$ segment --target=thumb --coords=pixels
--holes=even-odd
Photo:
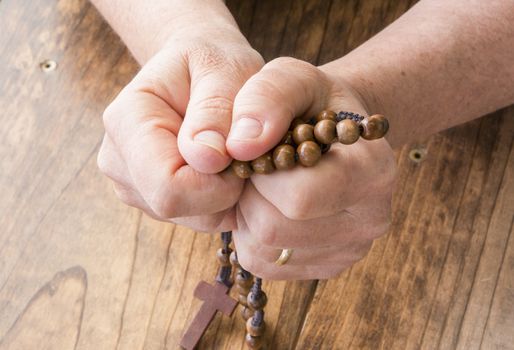
[[[237,91],[233,83],[229,81],[221,74],[213,72],[196,81],[192,80],[191,85],[191,93],[185,116],[178,135],[178,145],[181,155],[191,167],[202,173],[216,173],[227,167],[231,159],[226,150],[225,145],[231,122],[233,100]]]
[[[227,142],[227,149],[231,156],[239,160],[251,160],[265,153],[278,144],[281,139],[288,129],[292,120],[297,116],[313,114],[321,110],[327,99],[328,91],[328,84],[323,72],[307,62],[287,57],[283,57],[274,60],[265,65],[262,70],[249,79],[241,89],[235,99],[232,123]]]

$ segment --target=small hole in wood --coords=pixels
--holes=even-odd
[[[424,160],[426,155],[426,151],[425,149],[421,149],[415,148],[416,149],[412,149],[409,153],[409,158],[413,161],[417,163],[418,163]]]
[[[57,64],[55,61],[51,60],[46,60],[40,63],[40,67],[42,71],[47,73],[53,71],[57,68]]]

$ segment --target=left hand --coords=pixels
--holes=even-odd
[[[233,234],[240,262],[243,267],[260,277],[268,279],[321,279],[332,278],[366,255],[372,244],[373,240],[387,232],[391,216],[391,196],[396,173],[395,159],[391,148],[385,139],[370,141],[360,139],[355,144],[348,146],[334,144],[317,165],[311,168],[296,167],[288,171],[278,171],[269,175],[253,175],[247,183],[237,206],[237,229]],[[334,73],[293,58],[278,58],[266,64],[263,69],[248,80],[235,98],[232,126],[227,142],[227,149],[235,159],[250,160],[268,151],[279,142],[295,116],[311,116],[324,109],[351,111],[365,116],[369,115],[361,95]],[[274,263],[283,248],[294,248],[293,254],[285,266],[278,266]],[[245,131],[249,127],[237,128],[238,122],[244,125],[261,125],[257,134],[254,127],[248,139],[240,130]]]

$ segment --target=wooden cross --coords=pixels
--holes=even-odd
[[[226,294],[230,288],[223,283],[217,282],[213,286],[201,280],[194,291],[194,296],[204,302],[185,334],[183,335],[180,346],[188,350],[193,350],[196,346],[207,329],[210,323],[218,310],[229,316],[231,315],[238,302]]]

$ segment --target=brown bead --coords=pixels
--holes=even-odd
[[[267,297],[265,292],[261,291],[257,293],[250,291],[247,297],[247,302],[248,306],[254,310],[259,310],[265,307],[265,306],[267,302]]]
[[[292,131],[288,131],[285,136],[284,136],[280,142],[280,144],[283,144],[294,145],[294,139],[293,141]]]
[[[297,150],[299,161],[303,166],[307,167],[311,167],[315,165],[319,161],[321,157],[321,150],[319,145],[312,141],[305,141],[298,146]]]
[[[252,309],[246,306],[244,306],[241,310],[241,315],[244,320],[247,320],[253,316],[254,312]],[[245,305],[244,303],[243,305]]]
[[[332,120],[326,119],[318,122],[317,123],[314,128],[314,134],[315,138],[319,143],[326,144],[331,144],[336,137],[336,123]]]
[[[245,339],[246,345],[251,349],[261,349],[262,345],[262,338],[260,337],[256,337],[252,336],[248,333],[247,332]]]
[[[250,177],[253,173],[253,171],[251,167],[249,162],[243,161],[233,160],[231,164],[231,166],[235,174],[240,178],[245,179]]]
[[[338,141],[343,144],[348,145],[355,143],[359,139],[360,135],[360,130],[359,125],[354,121],[349,119],[345,119],[337,123],[336,129],[337,127],[337,133]]]
[[[247,301],[247,295],[241,294],[239,294],[238,297],[238,302],[243,305],[246,306],[248,306]]]
[[[229,253],[225,252],[223,248],[219,248],[216,253],[217,258],[220,265],[223,266],[229,266],[231,265],[229,255]]]
[[[387,119],[383,115],[378,114],[370,116],[369,118],[364,118],[361,122],[362,129],[361,131],[361,135],[364,139],[369,140],[373,140],[381,138],[386,134],[389,128],[389,124]]]
[[[238,273],[237,275],[236,273],[235,281],[238,286],[243,286],[249,288],[252,286],[253,282],[253,278],[251,277],[245,277],[242,273]]]
[[[325,110],[321,112],[316,116],[316,121],[327,120],[331,120],[335,122],[337,114],[333,111],[327,110]]]
[[[263,335],[265,330],[265,322],[261,322],[261,324],[257,325],[258,326],[251,324],[253,323],[253,319],[254,315],[252,317],[248,319],[246,323],[246,327],[247,333],[254,337],[259,337]]]
[[[272,173],[275,169],[273,163],[271,152],[269,152],[252,161],[251,164],[253,171],[258,174],[268,174]]]
[[[238,285],[236,286],[238,294],[245,294],[243,295],[247,296],[249,292],[251,287],[249,287],[242,285]]]
[[[312,125],[306,124],[303,124],[296,126],[293,131],[293,138],[294,142],[298,145],[303,142],[306,141],[314,141],[314,128]]]
[[[293,146],[286,144],[282,144],[275,148],[273,155],[273,161],[276,168],[280,170],[285,170],[293,168],[295,164],[295,150]]]
[[[298,117],[293,119],[290,126],[290,130],[294,130],[297,126],[302,124],[306,124],[306,123],[302,118]]]

